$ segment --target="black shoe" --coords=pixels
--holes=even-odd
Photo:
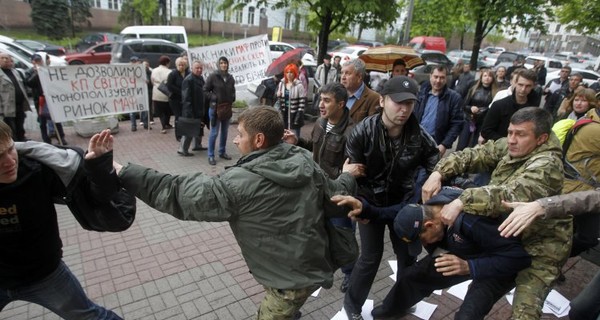
[[[165,125],[164,129],[171,129],[174,127],[172,125],[168,124],[166,125]]]
[[[293,320],[297,320],[301,318],[302,314],[300,311],[298,311],[294,314],[293,319]]]
[[[345,293],[347,290],[349,285],[350,275],[348,274],[347,273],[344,277],[344,278],[340,287],[340,291],[343,293]]]
[[[191,153],[190,153],[186,151],[177,151],[178,154],[186,157],[192,156],[195,154]]]
[[[231,158],[228,154],[225,153],[218,156],[221,158],[227,160],[232,160],[232,156]]]
[[[377,320],[396,319],[405,315],[412,311],[413,313],[416,309],[415,307],[400,311],[389,310],[382,305],[381,305],[377,307],[376,307],[372,310],[371,314],[375,320]]]
[[[203,148],[200,144],[200,146],[195,147],[191,150],[194,151],[203,151],[208,149],[204,147]]]
[[[134,132],[137,131],[137,127],[132,127],[131,130],[132,131]]]
[[[208,160],[209,164],[214,166],[215,164],[216,166],[216,162],[214,158],[214,157],[209,157]]]

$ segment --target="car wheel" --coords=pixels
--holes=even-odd
[[[82,65],[85,63],[83,62],[78,60],[74,60],[74,61],[69,62],[69,65]]]

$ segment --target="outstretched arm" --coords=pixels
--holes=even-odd
[[[110,129],[106,129],[101,132],[93,136],[90,140],[88,147],[88,151],[85,156],[85,159],[88,160],[95,159],[113,150],[113,137]]]

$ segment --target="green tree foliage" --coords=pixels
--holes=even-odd
[[[342,32],[348,31],[351,24],[357,24],[364,28],[379,28],[387,26],[394,22],[399,14],[399,7],[396,0],[346,0],[342,1],[336,0],[258,0],[257,7],[271,5],[273,9],[289,8],[295,5],[299,5],[306,6],[310,11],[308,15],[309,19],[308,27],[318,32],[319,36],[318,49],[318,61],[321,62],[326,52],[327,44],[330,34],[335,31]],[[246,5],[246,0],[225,0],[220,7],[221,9],[226,8],[240,8]]]
[[[551,1],[543,0],[530,0],[526,1],[518,0],[420,0],[417,7],[422,5],[426,6],[412,17],[417,19],[412,25],[419,24],[412,29],[427,32],[434,30],[442,30],[441,34],[448,37],[447,31],[461,30],[460,25],[465,30],[467,25],[474,26],[474,40],[470,65],[475,67],[483,38],[490,32],[495,29],[510,31],[517,27],[521,27],[525,29],[545,31],[545,24],[546,18],[552,18],[554,14],[552,5],[560,0]],[[446,13],[445,9],[456,10]],[[453,25],[452,29],[445,24]],[[444,12],[444,14],[435,14],[439,12]]]
[[[159,3],[155,0],[123,0],[121,10],[118,19],[119,23],[125,25],[147,25],[156,24],[158,21],[158,13]]]
[[[91,4],[89,0],[71,0],[71,4],[72,16],[74,26],[79,27],[86,27],[89,23],[89,18],[93,17],[90,11],[91,7]]]
[[[412,22],[411,26],[410,37],[419,36],[441,36],[446,38],[450,38],[456,32],[460,33],[468,29],[473,24],[472,20],[468,18],[465,4],[457,1],[449,0],[415,0]],[[440,14],[442,12],[445,14]]]
[[[559,5],[556,11],[559,21],[564,24],[569,24],[575,30],[581,33],[588,34],[594,34],[600,31],[600,2],[595,0],[569,0]]]
[[[69,5],[66,0],[34,0],[31,5],[31,18],[35,29],[39,34],[47,36],[51,39],[58,40],[68,35],[68,34],[71,29],[71,21],[69,11]]]

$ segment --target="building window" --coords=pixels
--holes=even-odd
[[[184,0],[179,0],[177,6],[177,15],[180,17],[186,17],[186,1]]]
[[[241,24],[243,19],[243,14],[242,10],[236,10],[235,15],[235,21],[237,24]]]
[[[260,19],[267,18],[266,13],[266,8],[261,8],[260,11],[260,15],[259,17]]]
[[[559,24],[557,24],[555,29],[555,33],[559,33],[560,31],[561,25]]]
[[[196,18],[197,19],[201,18],[201,10],[200,1],[192,1],[192,9],[191,7],[192,18]]]
[[[232,10],[230,9],[225,9],[224,14],[223,22],[224,21],[225,22],[231,22],[232,14]]]
[[[284,28],[286,29],[290,29],[290,25],[291,15],[289,12],[286,12],[285,17]]]
[[[300,24],[301,20],[301,18],[300,14],[295,14],[293,28],[294,31],[299,31]]]
[[[255,8],[253,7],[249,7],[248,10],[248,24],[250,25],[254,25],[255,15]]]
[[[117,0],[108,0],[108,9],[119,10],[119,1]]]

